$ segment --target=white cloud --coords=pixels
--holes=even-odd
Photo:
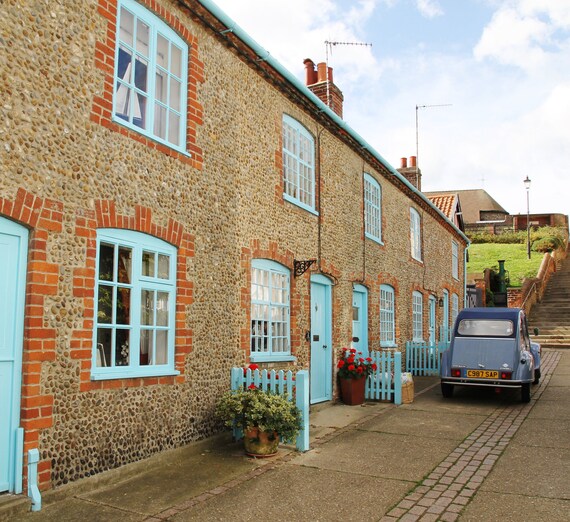
[[[443,10],[437,0],[417,0],[417,7],[422,15],[428,18],[432,18],[443,15]]]
[[[511,0],[510,2],[502,3],[483,32],[480,40],[474,50],[474,56],[479,60],[490,58],[502,64],[513,65],[525,70],[531,70],[543,66],[545,61],[551,58],[552,54],[564,49],[568,45],[569,39],[566,30],[570,28],[570,2],[559,0]]]

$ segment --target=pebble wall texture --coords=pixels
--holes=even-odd
[[[379,284],[391,283],[396,291],[397,344],[401,349],[411,336],[411,297],[414,289],[424,293],[424,331],[427,332],[428,295],[441,296],[444,288],[463,299],[463,282],[451,277],[451,242],[458,241],[460,274],[463,266],[464,240],[423,204],[360,157],[355,151],[229,49],[178,2],[171,0],[140,1],[168,22],[191,43],[189,81],[193,94],[189,110],[187,158],[105,119],[105,100],[111,85],[115,6],[115,0],[6,0],[0,3],[0,144],[0,214],[30,227],[21,419],[26,430],[25,449],[39,447],[41,489],[51,488],[208,436],[220,428],[212,414],[217,397],[228,388],[230,367],[248,363],[249,343],[251,259],[269,258],[293,269],[293,260],[318,259],[319,217],[282,200],[281,121],[284,113],[298,120],[314,135],[320,154],[320,261],[311,267],[333,278],[333,333],[335,353],[351,341],[353,283],[361,283],[369,288],[369,348],[379,349]],[[148,232],[178,246],[176,337],[176,377],[90,381],[93,326],[96,230],[110,226]],[[291,279],[291,339],[296,369],[309,367],[310,345],[303,337],[310,328],[310,274]],[[364,239],[362,186],[363,170],[376,177],[382,188],[383,245]],[[409,211],[411,204],[422,215],[423,264],[410,258]],[[199,10],[198,2],[186,2]]]

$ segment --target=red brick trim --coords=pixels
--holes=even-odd
[[[151,207],[134,206],[134,216],[118,214],[114,202],[110,200],[97,200],[95,204],[95,210],[79,210],[76,214],[76,236],[86,237],[86,265],[73,270],[73,296],[83,300],[84,308],[84,319],[82,328],[74,331],[71,341],[71,358],[79,360],[81,364],[80,383],[81,391],[180,383],[185,381],[185,371],[186,357],[192,350],[193,331],[187,326],[186,318],[189,306],[193,303],[193,283],[187,279],[187,269],[189,258],[194,257],[194,237],[184,231],[182,224],[170,218],[167,227],[154,224]],[[127,229],[149,234],[168,242],[178,248],[177,265],[177,287],[175,329],[176,333],[175,344],[175,368],[181,375],[174,377],[147,377],[95,381],[91,381],[91,363],[92,357],[95,302],[94,290],[95,286],[96,244],[97,230],[101,228],[112,228]]]
[[[107,21],[106,41],[96,41],[94,53],[95,67],[101,71],[104,77],[102,95],[93,97],[93,102],[90,117],[91,121],[135,140],[151,148],[159,151],[197,169],[202,171],[203,161],[203,150],[197,145],[196,136],[197,128],[203,124],[203,105],[198,101],[197,88],[198,84],[204,82],[204,65],[198,56],[198,40],[179,19],[163,7],[155,0],[138,0],[144,5],[163,20],[187,42],[189,47],[188,58],[187,124],[186,133],[186,150],[192,155],[189,157],[163,144],[153,140],[112,120],[115,58],[116,38],[117,0],[98,0],[98,14]]]
[[[59,202],[35,196],[23,188],[19,188],[14,199],[0,198],[0,214],[20,223],[30,228],[28,254],[23,347],[20,423],[24,431],[24,454],[30,449],[38,447],[40,431],[53,425],[53,394],[42,394],[40,383],[43,363],[55,361],[56,331],[44,317],[45,299],[49,296],[56,295],[59,284],[59,265],[47,261],[47,240],[50,235],[62,232],[63,212],[63,205]],[[51,474],[51,462],[42,460],[39,467],[39,485],[42,490],[48,488]]]

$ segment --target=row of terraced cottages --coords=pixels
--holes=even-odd
[[[0,3],[0,139],[0,309],[0,491],[15,491],[23,473],[17,433],[23,433],[23,450],[39,449],[39,488],[46,490],[210,435],[220,428],[212,414],[217,399],[229,386],[230,367],[254,362],[262,368],[309,369],[311,403],[331,401],[336,397],[335,365],[341,349],[352,344],[363,351],[403,348],[407,339],[431,339],[449,324],[463,300],[465,237],[439,210],[342,120],[342,94],[331,81],[327,105],[317,95],[331,78],[322,65],[306,61],[308,88],[268,55],[209,0],[78,0],[72,3],[11,0]]]

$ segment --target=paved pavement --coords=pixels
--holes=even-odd
[[[253,520],[324,521],[435,521],[570,521],[570,350],[548,350],[544,352],[541,385],[534,387],[530,404],[521,404],[515,391],[495,392],[457,388],[453,399],[442,399],[437,378],[415,378],[416,395],[413,403],[397,407],[383,402],[351,407],[342,405],[317,408],[311,414],[311,451],[300,454],[285,446],[273,459],[251,459],[244,456],[241,445],[224,434],[45,493],[41,513],[25,513],[20,505],[0,499],[0,520],[45,521],[177,521]]]

